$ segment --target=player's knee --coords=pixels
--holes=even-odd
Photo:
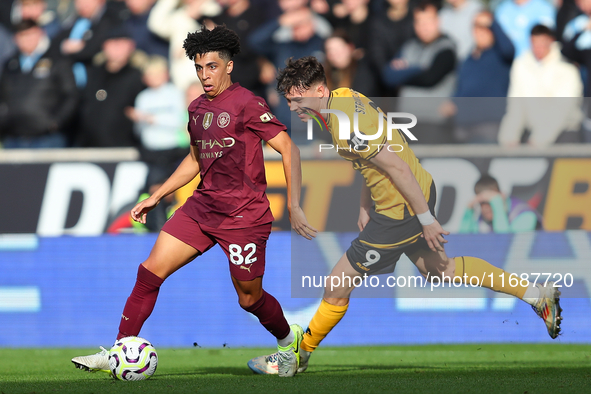
[[[148,258],[148,259],[144,261],[141,265],[146,269],[152,273],[162,278],[166,278],[168,275],[166,271],[167,270],[162,269],[161,265],[157,264],[157,262],[153,259]]]
[[[238,302],[240,306],[244,309],[246,309],[250,307],[256,303],[261,298],[262,294],[239,294],[238,298]]]

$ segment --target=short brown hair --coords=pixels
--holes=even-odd
[[[301,90],[307,90],[312,86],[318,83],[327,84],[326,76],[322,65],[314,56],[309,56],[294,60],[290,57],[286,62],[286,67],[280,70],[277,77],[277,91],[284,95],[289,93],[292,89]]]
[[[485,190],[492,190],[501,192],[500,191],[500,190],[497,180],[491,176],[487,174],[481,176],[481,177],[476,183],[474,187],[475,194],[478,194]]]
[[[551,37],[552,39],[556,39],[555,33],[548,26],[541,24],[536,24],[531,30],[531,36],[535,36],[544,35]]]

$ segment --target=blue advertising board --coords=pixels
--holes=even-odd
[[[424,293],[412,293],[417,289],[387,288],[377,296],[363,296],[363,289],[356,290],[347,314],[322,344],[333,345],[422,344],[429,343],[536,342],[589,343],[591,336],[591,234],[583,231],[569,231],[561,233],[530,233],[515,235],[449,235],[448,255],[471,255],[480,257],[506,269],[518,267],[523,272],[552,271],[572,274],[572,284],[563,290],[563,334],[555,342],[550,339],[544,325],[527,304],[516,299],[500,297],[488,289],[475,289],[485,293],[471,293],[464,298],[438,297],[446,292],[441,289],[424,289]],[[90,237],[38,237],[34,235],[0,235],[0,347],[62,347],[110,345],[115,338],[123,306],[134,284],[138,266],[148,255],[157,235],[121,235]],[[275,342],[254,317],[241,309],[231,283],[225,255],[217,246],[174,274],[162,285],[155,310],[140,333],[157,346],[184,347],[192,346],[219,347],[274,346]],[[273,232],[269,240],[264,288],[279,300],[290,323],[298,323],[305,327],[318,305],[322,290],[317,287],[308,298],[292,298],[293,275],[291,247],[307,251],[306,264],[318,264],[317,274],[326,274],[354,237],[354,233],[328,233],[312,241],[293,238],[289,232]],[[419,275],[409,260],[399,262],[395,275]]]

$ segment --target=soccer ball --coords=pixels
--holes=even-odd
[[[157,367],[158,359],[156,351],[150,342],[140,337],[129,336],[116,341],[109,353],[109,368],[113,376],[117,379],[127,381],[147,379],[153,375]]]

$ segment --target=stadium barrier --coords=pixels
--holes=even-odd
[[[81,236],[95,236],[104,233],[109,224],[136,201],[146,181],[147,168],[134,149],[70,149],[66,150],[14,151],[0,151],[0,233],[36,233],[42,236],[74,235]],[[526,146],[508,150],[497,146],[479,145],[428,146],[417,144],[413,149],[426,169],[433,175],[438,191],[437,219],[450,231],[457,231],[465,206],[473,197],[473,185],[482,173],[489,173],[497,179],[503,192],[527,201],[543,215],[545,229],[555,231],[570,229],[591,230],[591,144],[559,145],[539,150]],[[318,156],[317,146],[302,146],[303,168],[302,206],[311,224],[322,231],[357,231],[358,196],[362,180],[349,163],[328,152]],[[286,206],[286,192],[282,164],[272,150],[265,150],[269,200],[276,220],[274,225],[277,230],[288,230],[290,226]],[[176,193],[180,204],[191,194],[196,185],[196,181]]]
[[[146,258],[155,240],[155,234],[140,235],[126,234],[91,237],[42,237],[32,234],[0,235],[0,347],[46,347],[109,346],[114,339],[124,304],[134,284],[138,264]],[[367,299],[363,288],[356,290],[347,315],[327,338],[324,345],[352,345],[513,342],[552,343],[540,318],[523,302],[481,289],[467,289],[466,298],[449,298],[442,288],[416,294],[413,288],[388,287]],[[229,278],[226,257],[217,246],[169,278],[163,285],[154,311],[140,333],[158,346],[187,347],[235,347],[258,346],[273,348],[274,340],[251,315],[241,309]],[[568,231],[560,233],[537,232],[514,235],[450,235],[447,249],[450,255],[476,255],[508,270],[523,269],[520,273],[547,272],[571,273],[573,280],[563,290],[563,334],[554,343],[589,343],[591,336],[591,269],[591,232]],[[301,262],[291,261],[291,247],[307,250],[306,261],[318,267],[316,274],[325,276],[356,233],[326,233],[312,241],[294,238],[287,232],[273,232],[268,243],[267,268],[264,284],[266,289],[281,302],[290,323],[299,323],[305,327],[319,304],[322,288],[313,288],[306,298],[292,298],[294,276],[292,269]],[[394,273],[399,276],[418,275],[416,269],[403,257]]]

